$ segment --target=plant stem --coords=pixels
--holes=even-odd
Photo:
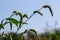
[[[31,15],[25,22],[26,22],[31,18],[33,18],[31,17],[35,14],[34,13],[32,14]],[[17,33],[20,28],[21,27],[19,27],[16,32]],[[38,9],[39,12],[42,8],[39,8],[41,9]],[[23,25],[24,24],[20,25],[23,26]]]
[[[26,23],[34,14],[34,13],[25,21]],[[21,27],[19,27],[16,32],[17,34],[18,31]],[[23,26],[23,25],[24,24],[20,25]]]

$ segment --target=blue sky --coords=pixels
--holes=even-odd
[[[46,28],[51,29],[55,28],[60,26],[60,17],[59,19],[60,15],[60,8],[59,3],[60,5],[60,0],[0,0],[0,21],[5,18],[10,16],[14,10],[18,11],[25,14],[25,13],[29,15],[30,16],[33,12],[34,11],[40,9],[42,6],[47,4],[50,5],[53,11],[54,16],[52,17],[49,10],[47,9],[42,9],[41,11],[43,14],[43,16],[41,16],[37,14],[36,14],[26,23],[29,23],[29,25],[24,25],[21,29],[23,30],[19,30],[19,32],[24,30],[27,29],[34,29],[39,32],[42,33],[40,32],[46,31]],[[10,30],[9,31],[9,26],[8,25],[4,26],[6,27],[5,30],[6,28],[5,32],[9,32]],[[15,28],[14,26],[12,31],[16,31],[16,26]],[[58,23],[56,27],[55,26],[56,20]],[[49,27],[46,26],[46,22],[47,22]],[[15,18],[20,19],[18,17]]]

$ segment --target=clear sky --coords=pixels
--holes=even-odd
[[[50,30],[51,29],[55,28],[55,24],[57,20],[58,23],[56,27],[59,27],[60,25],[60,17],[59,19],[60,15],[60,7],[59,3],[60,5],[60,0],[0,0],[0,21],[5,18],[10,16],[14,10],[18,11],[25,14],[25,13],[29,15],[29,16],[34,12],[32,11],[37,10],[41,8],[42,6],[47,4],[50,5],[53,11],[54,16],[52,17],[49,10],[47,9],[42,9],[41,11],[43,14],[43,16],[41,16],[37,14],[36,14],[26,23],[29,23],[29,25],[24,25],[21,29],[23,30],[19,30],[19,32],[24,30],[27,29],[34,29],[39,32],[47,31],[46,30],[47,26],[46,25],[47,22]],[[9,27],[8,25],[4,26],[7,28],[5,28],[6,30],[4,31],[8,32],[9,30],[10,32]],[[16,27],[13,27],[13,31],[16,31]],[[15,18],[20,19],[18,17]]]

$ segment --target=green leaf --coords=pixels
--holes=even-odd
[[[12,12],[16,14],[14,15],[20,15],[18,16],[22,17],[22,14],[19,12],[14,11]]]
[[[44,15],[40,12],[36,10],[36,11],[33,12],[34,14],[37,13],[41,15],[42,16]]]
[[[23,32],[26,33],[28,30],[27,29]]]
[[[1,29],[2,27],[4,30],[3,24],[0,24],[0,31]]]
[[[35,33],[37,36],[37,32],[33,29],[28,30],[31,31]]]
[[[23,15],[19,12],[18,12],[15,14],[20,16],[19,28],[20,27],[21,28],[23,17]]]
[[[50,11],[52,16],[53,16],[53,13],[51,7],[48,5],[44,5],[43,8],[49,8]]]
[[[26,33],[27,33],[27,29],[23,32],[19,34],[22,35]]]
[[[2,25],[4,26],[10,22],[6,22]]]
[[[23,19],[24,18],[20,18],[19,28],[20,27],[21,28],[22,23]]]
[[[16,13],[16,11],[13,11],[13,13]]]
[[[18,16],[19,14],[20,18],[19,27],[21,28],[23,17],[23,15],[19,12],[15,12],[17,13],[13,12],[16,13],[14,14]]]
[[[23,16],[24,19],[25,17],[28,18],[28,16],[29,15],[25,14]]]
[[[4,26],[3,23],[6,18],[2,20],[0,25],[0,29],[3,28],[4,30]]]
[[[4,34],[4,30],[2,33],[2,37]]]
[[[19,20],[18,22],[16,19],[12,18],[6,18],[6,20],[8,20],[12,23],[16,25],[18,27]]]
[[[12,30],[12,23],[10,21],[10,30]]]
[[[6,20],[6,18],[1,21],[1,25],[3,25],[4,20]]]
[[[4,26],[9,23],[10,25],[10,30],[12,30],[12,25],[11,21],[7,22],[7,21],[2,25]]]
[[[16,15],[20,15],[18,16],[23,17],[23,15],[19,12],[17,12]]]

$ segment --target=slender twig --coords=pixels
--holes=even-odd
[[[33,18],[31,17],[35,14],[34,13],[32,14],[31,15],[25,22],[26,22],[31,18]],[[18,28],[16,32],[17,33],[20,28]],[[41,9],[38,9],[39,12],[42,8],[39,8]],[[24,24],[20,25],[23,26],[23,25]]]
[[[26,23],[34,14],[34,13],[25,21]],[[17,34],[18,31],[21,27],[19,27],[16,32]],[[23,25],[24,24],[20,25],[23,26]]]
[[[13,14],[8,18],[10,18],[15,15]]]
[[[43,8],[41,7],[41,8],[37,10],[39,11]]]

